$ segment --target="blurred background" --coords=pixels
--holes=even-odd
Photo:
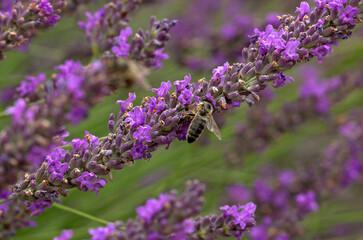
[[[223,138],[221,142],[207,130],[195,144],[173,141],[168,150],[163,147],[156,151],[150,161],[138,161],[122,170],[113,172],[114,182],[109,182],[98,196],[72,189],[69,197],[63,199],[63,204],[109,221],[124,220],[135,217],[135,208],[148,199],[173,188],[183,191],[185,180],[198,179],[207,185],[203,214],[218,212],[218,207],[226,203],[254,201],[256,193],[243,194],[243,188],[256,189],[256,181],[261,179],[275,186],[277,176],[285,169],[291,169],[297,175],[309,179],[309,171],[321,166],[320,161],[327,157],[324,150],[339,137],[339,124],[347,118],[352,111],[362,110],[363,92],[358,82],[363,75],[363,30],[358,27],[348,41],[341,41],[339,47],[334,47],[334,51],[321,65],[314,60],[296,67],[286,74],[295,78],[295,82],[278,89],[271,88],[265,91],[261,101],[251,108],[244,104],[223,115],[216,115],[215,119],[220,127]],[[170,58],[163,62],[163,67],[151,73],[147,80],[156,89],[162,81],[179,80],[190,73],[193,81],[212,75],[212,70],[226,61],[232,63],[240,60],[240,50],[249,43],[248,35],[253,34],[254,27],[265,27],[267,23],[276,24],[276,14],[294,13],[300,1],[264,0],[257,1],[247,0],[184,0],[146,0],[131,17],[130,25],[135,31],[139,28],[148,28],[150,15],[154,15],[158,18],[178,19],[178,25],[171,31],[171,38],[166,51]],[[84,11],[93,12],[104,4],[104,0],[80,7],[76,12],[65,16],[53,29],[40,33],[27,48],[7,53],[7,58],[0,63],[0,89],[16,87],[25,75],[35,75],[39,72],[52,73],[54,67],[71,58],[87,64],[92,57],[92,52],[85,40],[85,35],[76,23],[81,20],[85,20]],[[319,209],[310,213],[297,223],[300,233],[292,239],[363,239],[363,203],[362,180],[359,172],[351,185],[319,195]],[[13,239],[49,239],[60,234],[61,229],[74,229],[74,239],[88,239],[88,229],[98,227],[98,223],[52,207],[36,218],[37,227],[21,229]],[[97,136],[106,136],[109,113],[118,113],[119,105],[115,104],[118,99],[127,99],[129,91],[136,92],[137,102],[151,94],[140,87],[121,89],[92,109],[88,119],[77,126],[69,125],[70,138],[83,138],[85,129]],[[343,87],[325,93],[330,101],[328,109],[320,109],[321,100],[315,98],[302,105],[297,104],[307,97],[302,93],[305,86],[321,88],[328,80],[345,78]],[[2,95],[2,111],[13,102],[11,96]],[[266,212],[258,210],[256,221],[262,226]],[[0,119],[1,126],[8,124],[7,120]],[[322,85],[313,85],[316,80]],[[250,239],[247,234],[243,239]]]

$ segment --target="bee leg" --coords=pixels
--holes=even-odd
[[[186,114],[182,117],[187,118],[190,120],[194,118],[195,114],[193,113],[188,113]]]

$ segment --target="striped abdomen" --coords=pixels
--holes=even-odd
[[[187,134],[187,142],[190,143],[191,143],[197,140],[202,133],[206,126],[207,121],[202,117],[200,115],[196,115],[193,119],[189,127]]]

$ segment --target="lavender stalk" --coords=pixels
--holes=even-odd
[[[123,37],[123,46],[129,46],[128,50],[122,49],[125,55],[119,56],[115,53],[121,51],[119,45],[115,45],[114,53],[108,53],[100,61],[96,61],[86,67],[82,66],[79,62],[69,61],[55,68],[60,72],[54,75],[48,81],[44,73],[37,76],[28,76],[27,81],[23,81],[17,89],[20,97],[16,102],[14,106],[7,109],[7,114],[12,115],[12,126],[2,130],[0,136],[1,162],[0,166],[1,178],[0,189],[8,189],[16,182],[19,171],[31,172],[35,169],[44,161],[44,157],[54,148],[64,144],[63,138],[69,135],[63,125],[67,123],[77,124],[87,117],[89,108],[102,101],[105,96],[110,94],[120,88],[124,88],[136,83],[146,85],[143,73],[140,69],[155,67],[160,67],[163,59],[152,53],[153,49],[158,52],[161,48],[155,47],[151,50],[153,46],[147,43],[155,41],[149,31],[138,31],[144,34],[145,38],[138,38],[137,44],[127,44],[127,38],[122,31],[119,37]],[[168,32],[175,23],[165,19],[160,22],[152,18],[152,32],[159,35],[168,36]],[[164,45],[168,38],[158,41]],[[120,73],[119,60],[123,65]],[[139,54],[146,51],[150,54]],[[133,50],[134,54],[128,52]]]
[[[219,208],[225,212],[220,215],[212,215],[194,218],[200,214],[201,209],[203,202],[203,194],[205,190],[205,185],[196,180],[192,181],[187,181],[184,193],[179,196],[175,190],[168,193],[160,194],[157,199],[148,199],[144,206],[139,206],[136,210],[138,215],[136,220],[129,219],[126,223],[122,222],[109,223],[106,227],[100,227],[96,229],[90,229],[89,232],[92,236],[92,239],[98,239],[102,238],[111,239],[182,239],[216,239],[228,237],[236,237],[240,239],[244,233],[249,231],[255,224],[254,217],[254,213],[256,206],[252,203],[236,206],[226,206]]]

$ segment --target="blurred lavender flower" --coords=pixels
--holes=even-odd
[[[129,21],[129,14],[137,9],[142,0],[129,0],[125,1],[117,0],[112,0],[104,5],[104,7],[100,9],[93,14],[89,12],[86,13],[87,18],[87,22],[78,22],[79,26],[86,31],[87,38],[88,42],[92,44],[93,51],[96,53],[100,50],[102,52],[111,48],[112,44],[112,38],[117,37],[122,29],[126,28]]]
[[[87,14],[88,22],[79,22],[79,26],[86,31],[88,41],[92,44],[93,52],[97,54],[97,53],[111,50],[115,57],[123,57],[138,61],[147,67],[152,67],[161,68],[161,61],[167,58],[167,55],[162,53],[166,42],[170,39],[169,29],[175,25],[175,21],[169,21],[165,19],[157,22],[153,16],[150,22],[151,31],[144,31],[140,29],[133,38],[131,44],[127,44],[127,39],[132,33],[131,28],[127,27],[129,20],[129,13],[133,12],[142,1],[140,0],[130,0],[126,1],[114,0],[107,4],[92,15],[89,11]]]
[[[61,10],[65,8],[67,4],[67,2],[63,0],[37,0],[30,3],[24,3],[21,1],[16,1],[14,5],[12,5],[12,9],[9,9],[9,1],[5,1],[4,4],[6,3],[5,12],[0,12],[0,17],[1,21],[0,26],[0,60],[5,58],[4,52],[28,43],[32,36],[36,33],[35,29],[42,29],[54,26],[60,18]]]
[[[13,0],[3,0],[2,2],[1,0],[0,7],[0,13],[3,13],[10,12],[12,8],[13,4]]]
[[[317,211],[319,207],[318,206],[315,195],[314,191],[309,191],[306,193],[301,193],[295,196],[295,201],[298,207],[299,215],[305,215],[310,212]]]
[[[0,201],[7,201],[0,204],[0,239],[7,239],[11,236],[15,235],[16,230],[27,227],[33,227],[37,224],[34,222],[29,220],[29,211],[26,210],[26,206],[24,205],[23,201],[15,200],[9,200],[9,197],[12,191],[6,191],[0,190]]]
[[[227,189],[229,197],[228,203],[237,204],[241,200],[235,196],[242,196],[251,195],[253,200],[259,207],[256,213],[257,219],[263,219],[258,226],[254,227],[250,235],[253,240],[266,240],[289,239],[302,235],[304,231],[300,224],[310,212],[317,211],[323,198],[335,197],[337,192],[362,179],[363,165],[363,149],[361,148],[363,141],[363,111],[356,111],[351,113],[343,119],[339,118],[337,128],[339,137],[323,150],[324,156],[320,162],[312,161],[308,164],[298,171],[286,170],[276,173],[277,177],[264,177],[255,181],[253,188],[249,189],[239,184]]]
[[[168,193],[164,193],[159,195],[158,199],[149,199],[144,206],[138,207],[136,211],[138,215],[137,220],[129,220],[125,223],[121,222],[110,223],[105,227],[100,227],[96,229],[90,229],[89,232],[94,240],[99,239],[175,239],[214,239],[234,236],[240,239],[243,233],[247,231],[255,225],[254,214],[256,207],[252,202],[245,205],[220,207],[225,212],[221,215],[209,215],[211,216],[192,218],[200,214],[201,209],[203,202],[203,194],[205,190],[205,186],[195,179],[194,181],[187,181],[184,193],[179,196],[175,190]]]
[[[150,23],[151,31],[145,31],[141,29],[137,32],[130,43],[127,43],[128,38],[132,32],[131,28],[127,27],[126,29],[121,30],[119,35],[108,40],[112,44],[109,46],[111,51],[107,51],[102,55],[101,60],[105,65],[110,78],[114,79],[112,82],[116,85],[111,87],[115,89],[122,88],[129,88],[135,84],[140,85],[147,90],[151,88],[146,79],[151,69],[156,69],[162,67],[162,61],[168,58],[168,55],[163,52],[165,46],[170,37],[169,32],[171,28],[175,26],[176,21],[168,21],[166,18],[161,21],[156,21],[155,17],[151,17]]]
[[[8,108],[7,113],[12,116],[12,125],[2,130],[0,135],[1,163],[0,167],[1,177],[1,189],[9,189],[9,186],[16,182],[18,172],[21,170],[28,172],[37,167],[45,160],[45,156],[56,146],[60,146],[64,144],[63,140],[68,134],[63,125],[69,122],[76,124],[87,116],[88,109],[95,104],[102,100],[102,98],[110,92],[104,79],[107,79],[102,65],[98,61],[87,67],[83,67],[79,62],[67,61],[64,65],[58,66],[59,73],[53,76],[51,80],[46,81],[44,73],[34,77],[27,77],[27,81],[22,82],[20,87],[17,89],[22,97],[16,101],[14,106]],[[48,160],[50,169],[56,166]],[[45,101],[38,101],[43,98]]]
[[[73,231],[71,230],[64,230],[60,233],[62,234],[58,237],[54,237],[53,240],[66,240],[71,239],[73,235]]]
[[[116,57],[123,57],[127,58],[130,50],[130,45],[126,43],[128,38],[132,33],[132,31],[130,27],[128,27],[124,30],[120,30],[120,35],[114,38],[114,42],[115,41],[117,45],[113,46],[111,49],[113,53],[114,53]]]
[[[324,150],[324,158],[321,164],[321,174],[323,179],[326,179],[321,184],[334,193],[343,187],[347,187],[361,179],[362,179],[363,165],[363,151],[362,147],[363,139],[363,124],[362,126],[363,115],[362,111],[355,111],[344,118],[339,119],[338,128],[341,138],[336,140],[328,147]]]
[[[159,68],[162,66],[161,62],[169,57],[166,53],[162,53],[166,45],[167,41],[169,41],[170,37],[169,31],[175,26],[177,21],[171,21],[164,19],[160,21],[156,21],[155,17],[151,17],[150,22],[151,31],[144,31],[140,28],[132,40],[130,48],[130,59],[132,59],[142,63],[147,67],[152,67]]]
[[[260,152],[264,150],[268,144],[286,132],[293,131],[299,126],[308,120],[318,116],[328,120],[330,115],[329,111],[331,107],[339,103],[352,92],[363,85],[363,80],[362,76],[351,73],[343,74],[340,76],[335,76],[329,79],[320,80],[318,70],[313,67],[307,67],[303,66],[301,70],[303,81],[299,89],[299,98],[294,101],[285,104],[276,112],[272,112],[268,110],[268,104],[271,99],[271,89],[266,88],[261,95],[262,100],[252,109],[248,112],[246,122],[236,124],[235,130],[235,140],[237,144],[234,149],[239,157],[234,164],[241,162],[244,156],[251,152]],[[231,152],[226,156],[231,158]]]
[[[243,48],[248,46],[255,37],[253,35],[255,26],[259,26],[262,28],[269,24],[276,28],[281,24],[276,13],[269,13],[264,21],[261,23],[260,19],[256,18],[248,12],[246,1],[232,0],[225,1],[217,0],[212,1],[198,1],[198,3],[191,1],[186,11],[178,17],[178,24],[172,33],[174,37],[171,41],[172,48],[169,50],[173,51],[175,57],[180,65],[186,66],[195,71],[202,71],[209,70],[214,66],[223,64],[225,61],[242,62],[241,52]],[[221,25],[215,26],[222,20],[218,17],[223,16]],[[205,9],[202,14],[198,9]],[[196,23],[200,23],[197,28],[194,27]],[[263,4],[261,0],[259,2]]]
[[[0,90],[0,96],[1,104],[2,106],[6,106],[14,102],[14,97],[16,94],[16,87],[14,86],[7,86],[9,87],[5,87]]]
[[[173,53],[179,64],[198,71],[209,70],[214,66],[223,64],[226,60],[231,61],[241,61],[241,51],[244,46],[248,46],[249,42],[248,34],[253,33],[253,18],[247,14],[236,16],[236,9],[242,10],[240,1],[228,1],[227,6],[233,6],[234,12],[230,13],[229,8],[224,9],[224,2],[219,0],[209,1],[197,1],[199,2],[190,1],[186,11],[178,17],[178,24],[172,32],[173,36],[171,43]],[[215,29],[215,18],[222,13],[225,15],[225,23],[217,29]],[[200,23],[197,28],[194,27],[196,23]],[[198,9],[204,9],[203,13]]]

